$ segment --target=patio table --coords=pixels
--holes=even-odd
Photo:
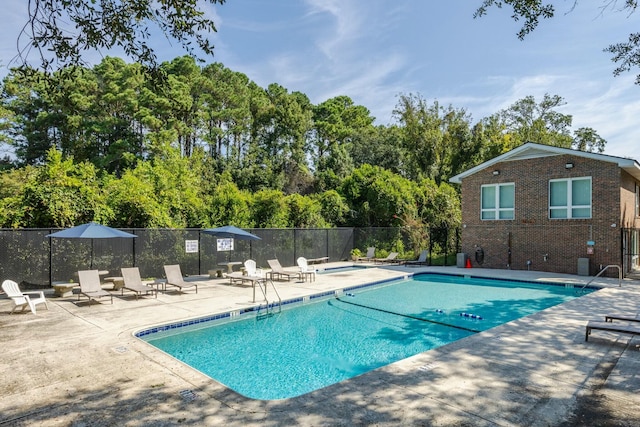
[[[226,266],[227,268],[227,273],[232,273],[233,271],[233,266],[238,265],[242,265],[243,263],[239,261],[233,261],[235,262],[228,261],[230,262],[221,262],[217,264],[220,266]]]

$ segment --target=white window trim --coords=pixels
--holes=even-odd
[[[480,219],[483,221],[513,221],[515,218],[515,182],[509,182],[507,183],[487,184],[481,185],[480,198]],[[514,206],[511,208],[500,208],[500,188],[505,186],[514,186]],[[493,187],[496,189],[495,194],[495,208],[484,209],[482,206],[482,189],[486,187]],[[512,212],[512,218],[500,218],[500,213],[503,212],[508,212],[508,211]],[[494,212],[496,218],[483,218],[483,212]]]
[[[581,177],[567,178],[549,180],[548,185],[548,218],[551,220],[561,220],[572,219],[576,220],[585,219],[592,219],[593,213],[593,182],[591,176],[585,176]],[[584,180],[588,178],[590,185],[590,205],[572,205],[572,182],[578,180]],[[567,182],[567,206],[551,206],[551,182]],[[572,215],[572,209],[583,209],[588,208],[591,214],[587,217],[580,217],[574,218]],[[567,209],[567,217],[563,218],[552,218],[551,213],[552,209]]]

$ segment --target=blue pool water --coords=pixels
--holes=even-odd
[[[358,271],[362,271],[368,268],[373,268],[375,267],[360,266],[352,265],[354,266],[337,267],[324,269],[320,267],[319,266],[317,270],[318,274],[332,274],[349,272]]]
[[[145,335],[144,340],[248,398],[272,400],[297,396],[341,381],[408,357],[561,303],[576,297],[576,290],[560,286],[427,274],[384,285],[347,291],[341,296],[304,304],[296,304],[271,316],[244,315],[229,321],[217,321]]]

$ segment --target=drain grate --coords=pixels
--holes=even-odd
[[[187,402],[190,402],[194,400],[198,397],[196,393],[191,390],[187,389],[183,390],[182,389],[179,393],[182,399]]]
[[[121,346],[113,348],[114,351],[121,354],[124,353],[126,353],[128,350],[129,349],[125,346]]]

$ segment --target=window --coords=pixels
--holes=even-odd
[[[554,219],[568,219],[591,218],[591,177],[581,177],[581,178],[549,180],[549,218]]]
[[[639,186],[636,182],[635,189],[635,215],[636,217],[640,217],[640,184]]]
[[[515,187],[513,183],[502,184],[484,185],[481,188],[481,220],[510,220],[514,219]]]

